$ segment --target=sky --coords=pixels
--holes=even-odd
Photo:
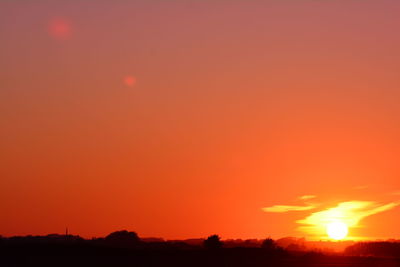
[[[322,228],[327,220],[342,218],[349,227],[349,239],[399,238],[400,202],[400,140],[399,72],[400,52],[400,4],[398,0],[333,0],[197,1],[193,0],[91,1],[43,0],[21,1],[2,0],[0,4],[0,236],[63,233],[68,226],[70,233],[86,237],[103,236],[120,228],[135,231],[142,237],[156,236],[171,239],[197,238],[216,233],[223,238],[256,238],[293,236],[319,239],[327,237]]]

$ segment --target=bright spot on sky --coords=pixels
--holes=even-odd
[[[335,221],[337,222],[332,222],[327,225],[326,227],[326,231],[329,237],[336,240],[340,240],[346,237],[348,233],[348,226],[344,223],[340,221]]]
[[[133,76],[129,76],[131,75],[127,76],[124,79],[124,83],[126,86],[133,87],[136,83],[136,78]]]
[[[56,39],[61,40],[65,40],[71,37],[72,29],[70,23],[66,20],[61,18],[57,18],[52,20],[51,20],[49,24],[49,31],[50,35]]]
[[[348,228],[358,227],[361,220],[365,218],[394,208],[400,205],[398,202],[393,202],[385,204],[381,204],[373,201],[348,201],[339,203],[334,207],[329,208],[311,213],[305,218],[297,221],[300,225],[297,229],[308,234],[310,238],[317,240],[326,236],[327,233],[329,237],[338,240],[344,238],[348,232]]]

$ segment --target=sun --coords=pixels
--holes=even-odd
[[[326,231],[329,237],[335,240],[340,240],[346,237],[348,233],[348,226],[344,223],[340,221],[337,221],[327,224],[326,229]]]

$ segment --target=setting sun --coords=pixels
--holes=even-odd
[[[340,240],[346,237],[348,233],[348,226],[344,223],[340,221],[330,222],[326,227],[326,231],[329,237],[336,240]]]

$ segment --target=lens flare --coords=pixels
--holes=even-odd
[[[68,20],[67,20],[63,18],[55,18],[49,22],[49,32],[52,37],[59,40],[66,40],[70,38],[72,31],[71,25]]]
[[[131,87],[135,86],[136,82],[136,78],[133,76],[129,75],[125,77],[124,80],[124,84],[129,87]]]

